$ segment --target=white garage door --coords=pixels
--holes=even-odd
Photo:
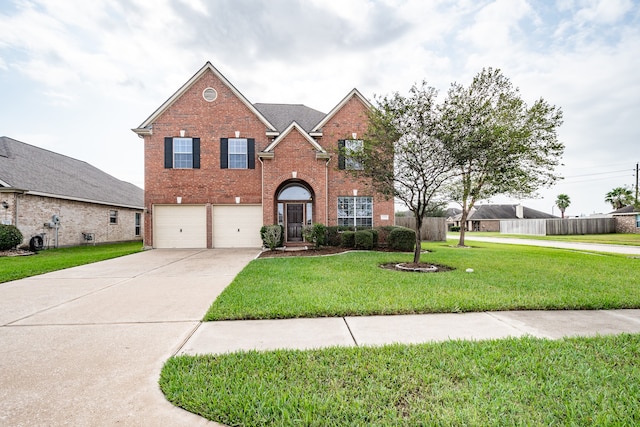
[[[156,248],[206,248],[207,244],[206,223],[206,206],[200,205],[162,205],[153,207],[153,246]]]
[[[259,232],[262,225],[262,209],[261,205],[222,205],[213,207],[213,247],[218,248],[249,247],[262,247],[262,242]]]

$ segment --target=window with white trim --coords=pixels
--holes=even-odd
[[[363,149],[363,140],[345,140],[345,147],[344,145],[345,153],[345,170],[362,170],[363,168],[362,164],[358,161],[354,157],[361,153]]]
[[[247,169],[248,164],[247,159],[247,139],[241,138],[229,138],[228,143],[228,165],[229,169]]]
[[[640,215],[636,215],[636,227],[640,228]]]
[[[137,212],[136,211],[134,219],[135,223],[134,222],[135,232],[135,236],[140,236],[141,234],[141,213]]]
[[[345,226],[371,228],[373,225],[373,202],[372,197],[338,197],[338,226]]]
[[[188,169],[193,168],[193,143],[192,138],[173,138],[173,155],[174,157],[173,162],[174,168],[179,169]]]
[[[109,213],[109,223],[112,224],[117,224],[118,222],[118,211],[116,210],[110,210]]]

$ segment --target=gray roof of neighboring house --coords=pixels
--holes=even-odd
[[[640,208],[636,208],[632,205],[628,205],[623,207],[612,212],[610,213],[614,215],[617,214],[629,214],[636,213],[640,212]]]
[[[253,106],[280,132],[284,131],[293,121],[298,123],[305,131],[310,132],[326,115],[326,114],[301,104],[283,104],[257,103]]]
[[[37,147],[6,137],[0,137],[0,187],[6,186],[17,189],[57,196],[63,198],[79,199],[121,206],[138,207],[142,208],[144,204],[144,190],[130,183],[122,181],[108,174],[85,162]]]
[[[469,216],[468,220],[481,220],[504,219],[519,219],[516,215],[516,204],[510,205],[478,205],[476,211]],[[523,206],[523,217],[526,219],[536,219],[557,218],[556,216]]]

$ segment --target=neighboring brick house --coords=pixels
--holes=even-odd
[[[553,219],[558,217],[521,205],[510,204],[494,205],[486,204],[488,205],[480,205],[476,208],[473,208],[467,219],[467,231],[500,232],[500,220],[527,219]],[[449,227],[454,226],[461,226],[461,214],[448,218]]]
[[[18,227],[24,238],[23,245],[29,245],[32,239],[36,242],[40,241],[45,247],[71,246],[89,243],[99,243],[123,241],[142,240],[143,224],[143,190],[131,184],[117,179],[85,162],[30,145],[7,137],[0,137],[0,221],[4,224],[12,224]]]
[[[144,139],[145,167],[145,246],[159,248],[258,247],[262,245],[259,230],[262,225],[281,224],[285,227],[285,245],[304,244],[301,228],[314,223],[367,227],[394,224],[394,201],[376,193],[364,181],[354,178],[347,169],[357,169],[360,165],[338,155],[340,146],[356,150],[363,142],[357,138],[367,129],[367,112],[371,105],[355,88],[327,114],[299,104],[252,104],[208,61],[203,67],[134,131]]]
[[[615,220],[616,233],[629,233],[636,234],[640,233],[640,209],[633,206],[629,205],[612,212],[611,214]]]

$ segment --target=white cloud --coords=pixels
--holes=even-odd
[[[444,93],[453,80],[466,84],[484,66],[500,67],[528,101],[541,97],[565,110],[565,123],[560,132],[567,145],[566,168],[589,166],[594,169],[622,158],[631,162],[640,160],[637,144],[640,134],[634,122],[639,115],[640,83],[636,76],[640,65],[640,9],[635,1],[623,0],[538,2],[530,0],[460,0],[456,1],[390,0],[312,0],[215,0],[98,0],[32,1],[18,0],[10,7],[0,7],[0,84],[28,84],[29,88],[0,87],[6,93],[30,95],[14,97],[10,110],[0,110],[0,127],[11,136],[83,159],[116,175],[142,183],[141,141],[128,129],[137,126],[209,59],[250,101],[300,103],[327,112],[355,86],[367,97],[398,91],[405,94],[411,85],[424,79]],[[577,209],[588,211],[588,195],[578,197],[581,182],[568,190]]]

